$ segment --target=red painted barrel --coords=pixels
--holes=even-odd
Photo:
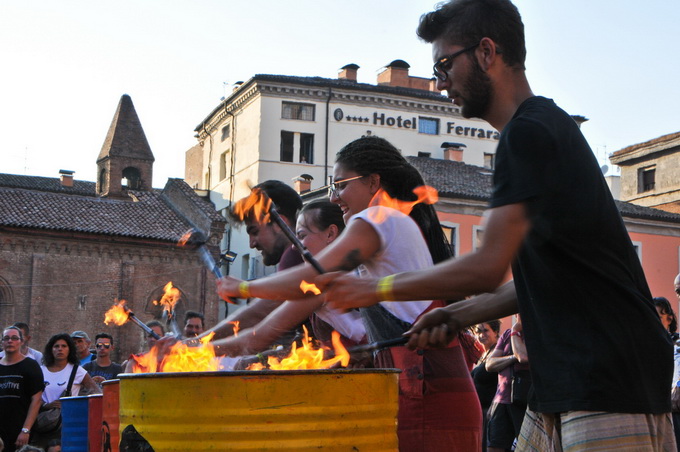
[[[102,415],[100,424],[100,446],[96,449],[90,449],[90,451],[113,452],[119,452],[120,433],[119,430],[119,380],[112,380],[104,381],[102,385],[103,390],[102,405]]]
[[[102,393],[88,396],[88,452],[97,452],[101,450],[102,446],[102,417],[103,397]]]

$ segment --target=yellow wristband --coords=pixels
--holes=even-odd
[[[250,298],[251,296],[249,288],[249,282],[247,281],[243,281],[239,284],[238,288],[240,296],[240,298],[245,299]]]
[[[394,301],[393,289],[393,285],[394,279],[396,275],[390,275],[385,277],[384,277],[379,280],[376,289],[376,294],[379,301]]]

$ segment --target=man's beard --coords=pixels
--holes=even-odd
[[[461,110],[462,116],[466,118],[484,118],[489,109],[490,101],[493,91],[493,87],[489,76],[482,69],[478,62],[475,58],[471,58],[472,64],[471,72],[468,76],[464,84],[465,96],[461,96],[463,100]]]
[[[271,266],[276,265],[279,263],[288,243],[284,243],[278,244],[278,242],[270,254],[263,250],[261,252],[263,260],[263,264],[267,266]]]

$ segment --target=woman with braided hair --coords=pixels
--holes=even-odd
[[[334,169],[334,180],[329,189],[330,200],[341,208],[346,226],[344,233],[315,257],[326,271],[353,271],[373,277],[382,277],[405,271],[427,268],[451,255],[434,209],[430,205],[416,204],[408,215],[379,203],[384,194],[402,201],[416,201],[414,189],[425,184],[422,177],[388,141],[377,137],[363,137],[348,144],[337,154]],[[445,349],[409,351],[406,347],[396,347],[378,352],[375,357],[376,367],[395,367],[400,369],[398,431],[400,451],[461,451],[480,450],[482,418],[480,404],[457,338]],[[400,337],[425,312],[443,305],[443,301],[423,300],[391,303],[389,287],[378,287],[378,298],[385,301],[359,309],[370,342]],[[218,280],[218,291],[221,297],[253,297],[293,300],[303,298],[299,286],[301,281],[313,281],[317,273],[309,263],[249,283],[228,277]]]

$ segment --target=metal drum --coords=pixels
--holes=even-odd
[[[92,451],[110,452],[118,452],[120,439],[119,432],[119,380],[112,380],[104,381],[102,385],[103,392],[102,403],[102,419],[100,425],[101,430],[100,432],[101,444],[99,448]]]
[[[88,452],[88,413],[89,407],[88,402],[89,396],[78,396],[76,397],[65,397],[60,399],[61,403],[62,423],[61,439],[62,451],[67,452]]]
[[[155,452],[174,451],[319,451],[398,451],[396,421],[398,405],[398,370],[393,369],[264,371],[134,374],[120,374],[120,450],[142,450],[149,445]]]
[[[88,451],[93,452],[97,452],[101,450],[102,442],[101,440],[102,436],[101,432],[102,420],[102,412],[103,398],[102,394],[88,395]]]

